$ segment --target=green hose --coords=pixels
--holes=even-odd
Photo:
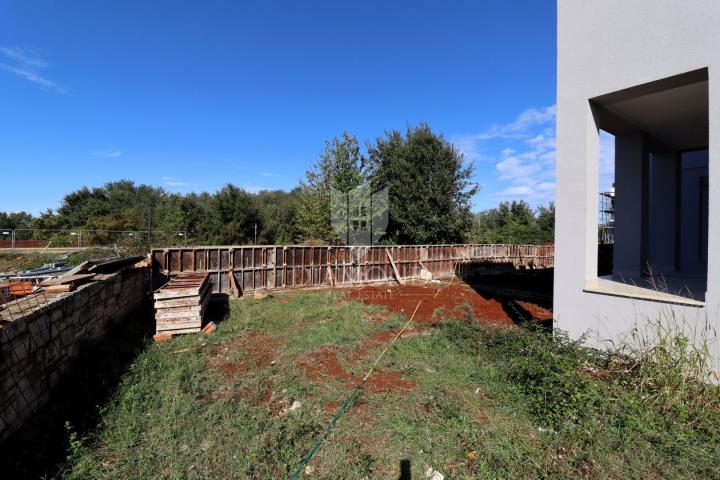
[[[355,396],[364,388],[365,383],[374,371],[380,361],[407,328],[414,319],[417,312],[423,300],[418,302],[412,315],[397,334],[376,359],[372,366],[362,380],[348,396],[333,417],[322,434],[314,445],[303,458],[300,464],[293,473],[290,478],[292,480],[297,480],[308,463],[320,447],[326,438],[331,432],[338,419],[346,412]]]
[[[348,396],[332,418],[322,434],[314,445],[303,458],[300,464],[293,473],[290,478],[292,480],[297,480],[300,476],[303,470],[327,437],[331,432],[336,422],[348,409],[354,398],[360,391],[364,385],[364,381],[354,389]]]

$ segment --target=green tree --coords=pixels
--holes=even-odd
[[[22,212],[0,212],[0,228],[10,230],[15,229],[28,228],[34,217],[28,212],[20,211]]]
[[[298,239],[302,241],[321,241],[332,243],[337,242],[337,236],[331,226],[331,209],[330,200],[332,187],[345,193],[359,185],[368,178],[367,161],[361,154],[357,138],[343,131],[342,137],[326,141],[323,149],[318,160],[306,174],[305,180],[301,182],[297,214],[297,223]]]
[[[553,241],[554,231],[554,204],[550,203],[547,207],[540,207],[536,215],[527,201],[502,202],[495,208],[476,214],[473,227],[472,238],[473,243],[508,244],[545,244]]]
[[[261,222],[261,227],[258,234],[258,242],[266,244],[293,244],[298,234],[296,218],[300,193],[300,189],[296,188],[289,192],[278,190],[257,192],[256,196]]]
[[[260,227],[260,217],[254,197],[246,191],[231,184],[227,184],[210,199],[208,211],[207,239],[210,243],[223,244],[250,244],[254,243],[255,226]]]
[[[403,244],[421,243],[452,243],[465,241],[471,225],[470,199],[478,190],[477,185],[472,183],[473,166],[464,162],[463,155],[440,135],[435,134],[428,125],[422,124],[416,127],[409,127],[405,135],[398,131],[387,132],[385,138],[378,138],[375,144],[368,149],[376,189],[389,188],[390,216],[385,241]]]

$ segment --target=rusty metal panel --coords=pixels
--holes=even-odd
[[[548,268],[554,265],[554,245],[458,245],[360,246],[226,246],[156,249],[151,252],[154,273],[174,275],[183,272],[209,272],[214,291],[222,293],[230,290],[230,271],[235,272],[236,283],[243,292],[264,289],[329,286],[328,268],[332,273],[335,285],[347,286],[368,282],[390,281],[394,276],[389,266],[388,252],[393,257],[401,277],[410,278],[420,276],[421,264],[436,276],[450,276],[475,264],[505,264],[520,268]]]

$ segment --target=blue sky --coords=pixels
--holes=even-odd
[[[482,188],[474,200],[474,210],[490,208],[501,200],[523,198],[536,205],[554,197],[556,19],[555,0],[501,1],[388,1],[124,2],[4,0],[0,6],[0,210],[37,212],[58,206],[64,194],[83,186],[95,186],[123,178],[164,187],[172,192],[215,191],[228,181],[252,191],[264,188],[293,188],[320,151],[324,140],[348,131],[366,142],[390,130],[425,121],[456,144],[476,166],[476,180]]]

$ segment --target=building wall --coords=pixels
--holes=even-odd
[[[150,285],[149,268],[135,268],[108,275],[106,279],[81,286],[72,293],[51,299],[47,307],[9,322],[2,322],[0,329],[0,442],[20,427],[28,418],[49,399],[50,390],[63,378],[83,341],[99,338],[105,333],[110,322],[120,320],[146,300]]]
[[[555,292],[555,325],[576,337],[588,332],[588,342],[597,346],[609,346],[628,341],[633,325],[648,325],[648,320],[672,313],[690,328],[708,321],[717,328],[720,293],[720,250],[710,249],[708,261],[708,283],[705,307],[691,307],[585,292],[583,287],[596,278],[597,256],[597,205],[599,178],[599,139],[595,115],[589,99],[653,81],[708,67],[710,126],[709,245],[720,243],[720,215],[714,213],[720,208],[720,182],[711,181],[719,174],[720,164],[713,159],[714,152],[720,152],[720,122],[712,120],[720,117],[720,3],[715,0],[606,0],[594,2],[583,0],[558,0],[557,172]],[[716,344],[712,353],[716,359],[720,356]],[[616,234],[622,236],[619,216]]]

